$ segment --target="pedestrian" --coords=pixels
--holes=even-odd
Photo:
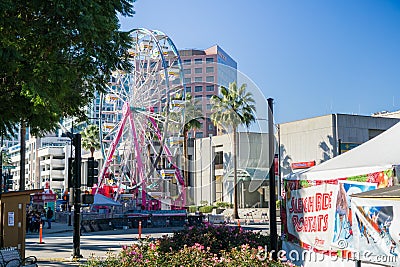
[[[53,212],[51,208],[52,207],[48,207],[46,215],[47,220],[48,224],[48,225],[47,229],[51,229],[51,221],[53,216]]]

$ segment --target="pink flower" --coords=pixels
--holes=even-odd
[[[150,243],[149,246],[151,250],[156,250],[156,245],[154,243]]]

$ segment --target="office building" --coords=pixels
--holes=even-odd
[[[179,51],[183,65],[184,71],[184,83],[186,93],[190,93],[195,100],[198,100],[199,106],[203,112],[204,120],[200,120],[202,127],[193,131],[189,132],[189,137],[202,138],[217,134],[217,129],[210,120],[211,110],[210,98],[214,95],[218,95],[220,85],[228,87],[230,83],[237,80],[237,64],[222,48],[216,45],[204,50],[192,49]]]

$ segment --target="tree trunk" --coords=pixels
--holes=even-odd
[[[237,148],[237,131],[236,127],[233,127],[233,148],[232,155],[233,159],[234,175],[234,205],[233,218],[235,219],[239,219],[238,206],[238,199],[237,180],[237,154],[236,156]]]
[[[20,137],[20,172],[19,189],[20,191],[24,191],[25,189],[25,167],[26,143],[26,124],[24,120],[21,120]],[[39,176],[38,179],[40,179]]]

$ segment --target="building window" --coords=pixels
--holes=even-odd
[[[201,58],[193,60],[195,61],[195,64],[202,64],[202,59]]]
[[[206,73],[213,73],[214,71],[214,67],[206,67]]]
[[[214,58],[206,58],[206,63],[213,63],[214,62]]]
[[[208,130],[211,131],[213,130],[213,124],[209,123],[208,126]]]
[[[212,105],[211,104],[207,104],[206,108],[207,110],[211,110],[212,109]]]
[[[191,59],[186,59],[183,61],[184,65],[190,65],[191,63]]]
[[[200,99],[204,96],[201,95],[197,95],[196,94],[195,99]]]
[[[191,74],[191,70],[189,67],[188,69],[184,69],[184,74]]]
[[[184,78],[184,83],[186,84],[191,83],[191,78],[190,77],[188,78]]]
[[[214,161],[215,165],[222,165],[223,163],[223,151],[218,151],[220,152],[216,152],[215,155]]]
[[[206,87],[206,91],[214,91],[214,85],[207,85]]]
[[[206,97],[208,98],[206,99],[211,99],[213,95],[208,94]]]
[[[196,132],[195,137],[198,138],[203,138],[203,132]]]
[[[195,86],[195,92],[202,92],[203,90],[203,86]]]
[[[214,76],[207,76],[206,78],[206,82],[214,82]]]
[[[202,105],[200,104],[198,105],[196,105],[195,108],[200,111],[202,111]]]
[[[191,93],[191,87],[189,86],[187,86],[186,85],[185,90],[187,93]]]
[[[202,77],[195,77],[195,82],[202,82],[203,78],[202,80]]]
[[[201,74],[202,72],[202,68],[195,68],[195,73],[197,74]]]

